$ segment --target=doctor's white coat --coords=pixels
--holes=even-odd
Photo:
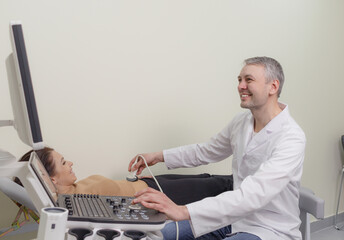
[[[253,130],[254,120],[250,110],[238,115],[219,133],[206,143],[190,145],[163,151],[166,165],[169,169],[181,167],[193,167],[223,160],[232,155],[232,168],[234,180],[234,190],[187,205],[191,219],[190,223],[193,232],[196,237],[228,225],[232,225],[232,232],[247,232],[257,235],[263,240],[291,239],[296,240],[301,239],[299,228],[301,222],[299,218],[299,191],[306,140],[302,130],[289,114],[287,105],[279,104],[284,110],[269,122],[261,131],[254,135]]]

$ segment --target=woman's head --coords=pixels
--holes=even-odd
[[[67,187],[72,185],[77,179],[74,172],[73,173],[72,167],[73,163],[71,161],[67,161],[61,154],[55,151],[52,151],[50,155],[53,161],[54,165],[53,173],[51,175],[49,174],[52,181],[59,190],[59,186],[62,187]]]
[[[73,163],[64,159],[64,157],[53,149],[48,147],[35,151],[40,160],[47,171],[52,181],[58,189],[61,187],[68,187],[72,185],[77,179],[73,171],[72,172],[72,167]],[[25,154],[19,161],[29,161],[32,150]]]

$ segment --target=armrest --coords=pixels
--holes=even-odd
[[[300,187],[300,197],[299,204],[300,210],[304,211],[310,214],[319,219],[323,219],[324,217],[324,207],[325,203],[324,200],[316,196],[315,195],[311,190],[303,187]]]

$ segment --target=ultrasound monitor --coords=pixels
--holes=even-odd
[[[36,150],[44,148],[44,145],[39,120],[31,77],[24,39],[22,27],[21,23],[17,21],[10,22],[10,32],[12,47],[12,54],[7,58],[6,63],[9,84],[11,100],[14,118],[14,126],[21,140],[26,144]]]

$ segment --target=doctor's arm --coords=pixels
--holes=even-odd
[[[207,142],[200,144],[195,144],[187,145],[162,151],[150,153],[140,154],[134,157],[130,162],[128,167],[128,171],[131,172],[137,171],[136,175],[140,175],[142,171],[146,168],[146,166],[142,158],[138,157],[141,155],[146,159],[148,167],[160,162],[165,162],[168,169],[171,169],[183,167],[193,167],[223,160],[232,154],[232,149],[230,143],[230,138],[229,136],[230,132],[231,124],[228,124],[224,129],[213,137]]]

